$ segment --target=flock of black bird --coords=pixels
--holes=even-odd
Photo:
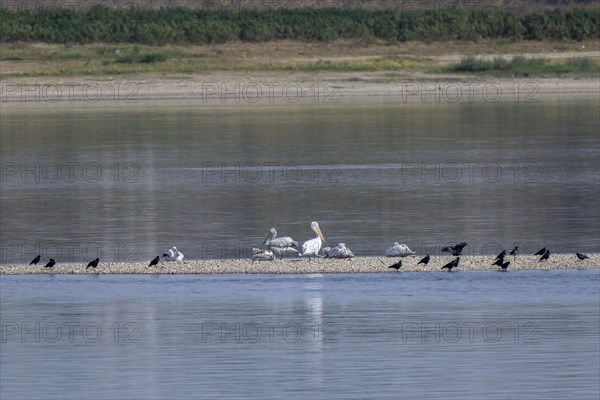
[[[468,245],[465,241],[454,246],[448,246],[441,249],[441,253],[449,253],[456,257],[458,257],[440,268],[450,271],[458,266],[463,249]],[[510,264],[510,261],[504,261],[507,254],[506,250],[503,250],[495,259],[491,265],[500,267],[502,270],[506,270]],[[539,263],[549,259],[550,255],[550,251],[544,247],[534,254],[535,256],[540,255]],[[95,268],[99,265],[100,260],[97,258],[87,264],[86,269]],[[417,263],[418,264],[427,265],[432,257],[428,254]],[[402,260],[399,260],[398,262],[388,267],[396,270],[397,272],[402,266]],[[157,265],[161,259],[158,256],[149,262],[149,267]],[[44,268],[52,268],[56,263],[54,259],[50,258]],[[37,265],[41,259],[41,255],[37,255],[30,263],[29,265]],[[515,247],[508,255],[513,256],[513,260],[516,259],[518,252],[518,247]],[[582,261],[590,257],[581,253],[576,253],[576,257],[581,261]]]
[[[95,268],[98,266],[99,262],[99,258],[96,258],[88,263],[86,267],[86,271],[89,268]],[[54,259],[50,258],[48,262],[44,267],[45,268],[53,268],[56,263]],[[37,265],[41,259],[41,255],[37,255],[30,263],[29,265]]]
[[[441,270],[447,269],[449,271],[458,266],[463,249],[468,245],[466,242],[462,242],[453,246],[448,246],[441,249],[441,253],[449,253],[458,258],[453,260],[441,267]],[[498,266],[501,270],[506,271],[511,262],[505,260],[508,251],[504,250],[497,255],[494,261],[491,265],[494,266]],[[538,262],[541,262],[549,259],[550,255],[550,251],[544,247],[535,253],[534,256],[541,256]],[[432,257],[428,254],[418,262],[417,265],[422,264],[427,265]],[[515,260],[519,250],[517,245],[507,255],[513,256],[513,260]],[[397,272],[402,266],[402,259],[396,263],[388,267],[396,270]],[[575,253],[576,257],[581,261],[582,261],[590,257],[581,253]]]

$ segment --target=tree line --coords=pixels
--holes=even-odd
[[[11,10],[0,8],[0,42],[40,42],[72,44],[97,43],[135,43],[152,45],[175,44],[212,44],[238,40],[256,42],[284,39],[308,41],[329,41],[338,39],[381,40],[391,43],[399,41],[430,41],[495,39],[524,40],[583,40],[600,38],[600,8],[580,8],[560,10],[546,10],[520,15],[510,11],[488,10],[470,10],[454,8],[396,13],[392,11],[356,9],[285,9],[229,11],[217,11],[176,8],[149,9],[135,8],[124,10],[95,6],[86,11],[50,8],[33,10]]]

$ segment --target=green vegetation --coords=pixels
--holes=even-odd
[[[4,66],[0,74],[0,79],[13,77],[98,75],[151,74],[186,74],[237,71],[251,72],[256,71],[294,72],[382,72],[375,79],[372,75],[368,80],[379,79],[383,82],[396,80],[405,77],[406,73],[417,72],[436,74],[454,74],[458,77],[464,74],[474,74],[503,77],[559,76],[566,74],[585,76],[598,76],[600,72],[600,61],[593,58],[572,58],[560,59],[528,58],[520,56],[512,58],[502,57],[492,58],[465,56],[460,61],[444,65],[432,65],[431,60],[423,56],[419,57],[391,55],[335,59],[325,59],[314,57],[305,59],[238,57],[206,52],[200,47],[193,47],[165,45],[161,47],[133,44],[44,45],[19,43],[1,46],[0,59]],[[437,75],[431,75],[432,80]]]
[[[0,79],[12,77],[45,76],[112,75],[139,73],[181,74],[227,71],[278,71],[301,72],[330,71],[334,72],[363,71],[410,70],[425,68],[424,64],[420,61],[393,56],[376,57],[364,59],[333,61],[325,60],[287,61],[283,60],[251,59],[212,56],[189,49],[165,46],[161,47],[154,47],[142,45],[77,45],[70,47],[54,45],[46,46],[12,45],[4,47],[0,61],[14,61],[18,64],[21,60],[34,61],[42,61],[39,67],[29,70],[19,69],[13,73],[4,71],[0,73]]]
[[[510,60],[499,57],[492,60],[488,60],[471,56],[466,56],[459,63],[443,67],[442,72],[467,73],[483,73],[498,76],[506,76],[523,77],[568,74],[596,74],[600,73],[600,63],[592,61],[588,58],[581,58],[571,59],[564,61],[549,61],[543,58],[528,58],[521,56],[515,56]]]
[[[135,46],[132,52],[123,53],[122,51],[115,51],[115,61],[119,63],[132,64],[149,64],[166,61],[168,57],[168,53],[164,51],[140,51],[139,47]],[[109,62],[105,62],[105,65],[111,63]]]
[[[595,58],[573,58],[553,59],[518,57],[483,57],[465,56],[459,61],[440,65],[424,55],[416,56],[387,55],[332,58],[316,56],[298,59],[268,55],[264,57],[240,56],[230,48],[228,54],[196,46],[155,46],[127,44],[48,45],[19,43],[0,45],[0,60],[3,66],[0,79],[15,77],[54,76],[147,74],[175,75],[220,72],[251,72],[256,71],[291,72],[381,72],[368,78],[370,82],[379,81],[383,82],[404,79],[408,74],[417,72],[431,74],[429,79],[436,79],[437,74],[445,74],[445,79],[449,79],[448,74],[455,74],[458,80],[462,74],[474,74],[503,77],[561,76],[567,74],[596,77],[600,75],[600,61]],[[243,48],[245,44],[238,44],[232,49]]]
[[[360,9],[276,9],[261,11],[244,10],[239,12],[168,8],[156,10],[136,8],[124,10],[95,6],[84,12],[56,9],[46,9],[15,11],[0,8],[0,41],[7,43],[20,41],[70,44],[103,43],[134,43],[152,45],[177,44],[208,44],[239,40],[253,42],[286,39],[309,41],[329,41],[342,38],[358,39],[367,43],[376,40],[391,42],[411,40],[427,41],[496,39],[523,40],[584,40],[600,38],[600,8],[541,11],[524,15],[494,10],[443,9],[439,10],[404,12],[397,15],[392,11],[375,11]],[[149,63],[161,61],[162,57],[156,55],[141,62]]]

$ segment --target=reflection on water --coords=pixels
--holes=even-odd
[[[104,260],[147,260],[174,244],[189,258],[247,257],[249,249],[262,241],[271,227],[302,242],[312,237],[310,221],[318,220],[329,243],[345,242],[357,255],[379,255],[396,240],[405,243],[420,252],[433,252],[442,244],[464,240],[470,243],[467,252],[492,254],[518,243],[525,253],[546,245],[555,252],[597,252],[600,221],[598,185],[599,175],[598,101],[560,103],[442,104],[372,103],[320,105],[278,106],[274,111],[259,107],[190,107],[144,110],[40,111],[29,113],[4,113],[0,123],[2,167],[1,214],[2,263],[27,262],[39,252],[64,262],[100,257]]]
[[[578,399],[599,398],[600,346],[599,270],[562,270],[552,271],[469,272],[450,274],[405,273],[393,274],[261,276],[1,276],[0,283],[2,334],[0,353],[0,395],[1,399],[228,398],[425,398],[502,399],[511,398]]]

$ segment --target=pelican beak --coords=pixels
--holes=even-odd
[[[323,242],[326,242],[326,239],[322,233],[319,226],[318,228],[317,226],[317,233]]]
[[[265,245],[270,236],[271,235],[268,235],[263,242],[262,245]]]

